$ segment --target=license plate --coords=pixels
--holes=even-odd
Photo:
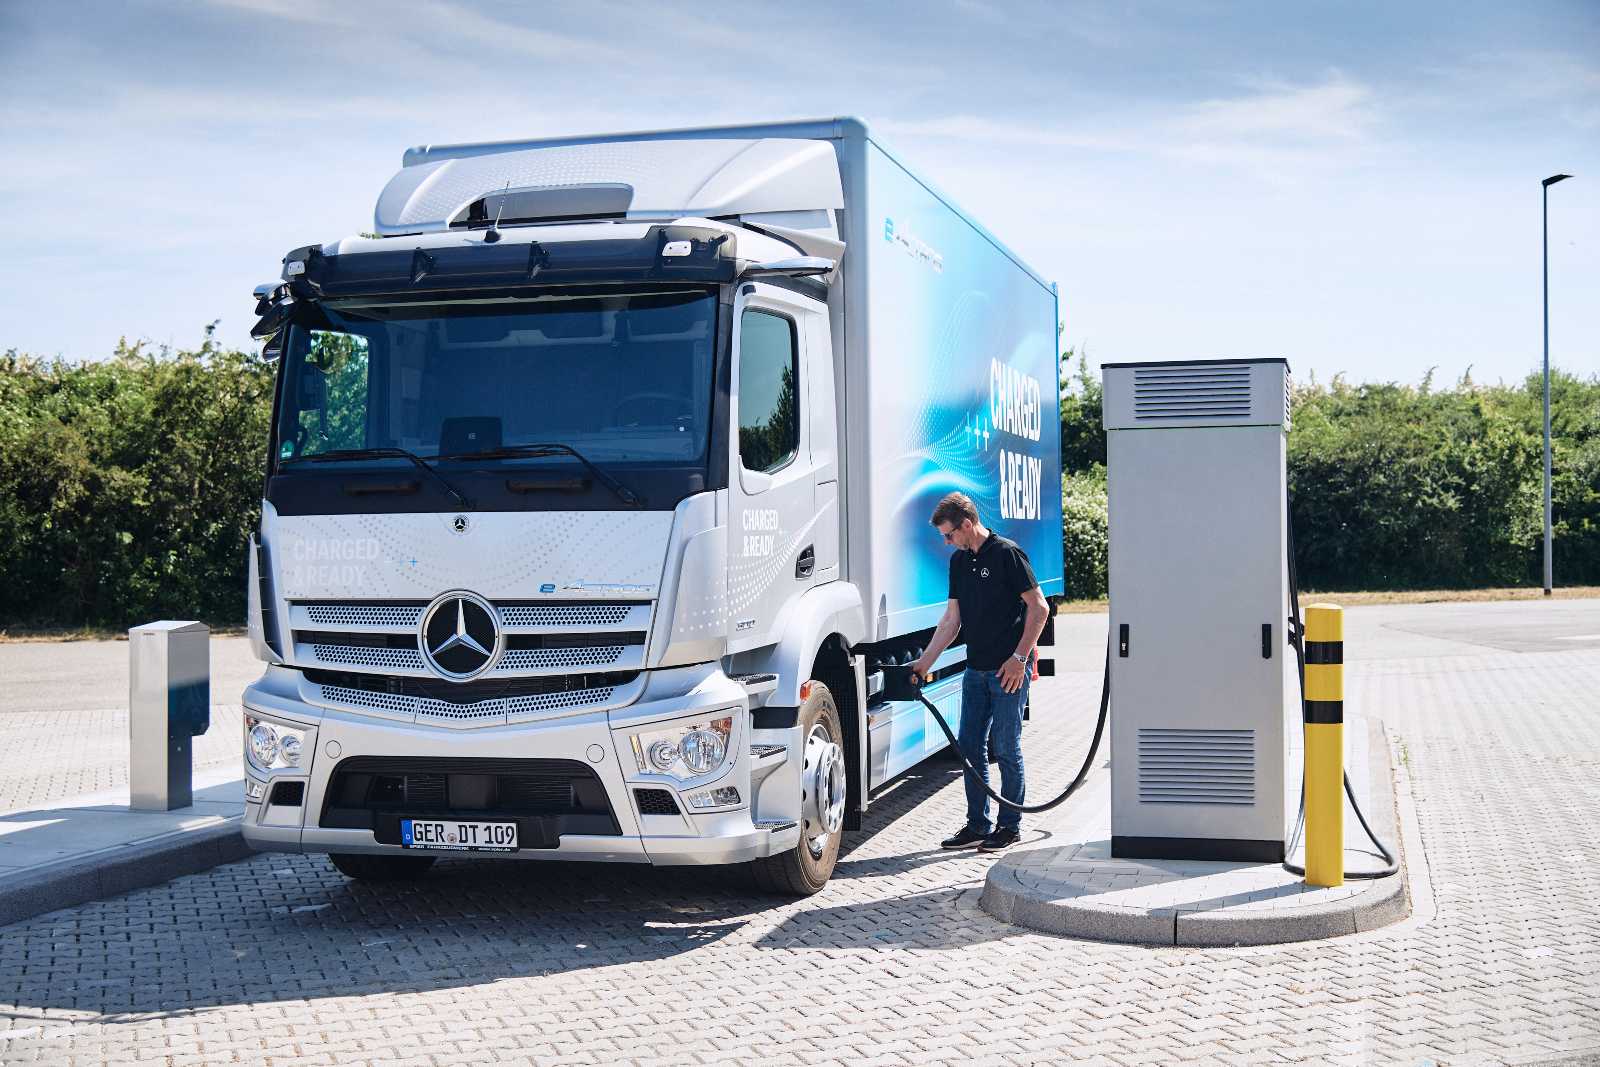
[[[509,852],[518,849],[516,822],[482,822],[414,819],[401,819],[402,847],[441,850]]]

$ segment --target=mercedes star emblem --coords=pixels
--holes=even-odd
[[[480,675],[493,664],[500,650],[501,638],[497,616],[491,604],[475,594],[464,592],[451,592],[438,597],[424,614],[419,639],[420,648],[426,662],[436,674],[453,681],[464,681]]]

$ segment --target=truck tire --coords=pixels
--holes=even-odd
[[[812,680],[808,694],[796,713],[804,748],[803,753],[800,842],[791,851],[752,862],[751,873],[758,888],[765,892],[796,897],[812,896],[826,885],[836,864],[842,836],[848,773],[844,752],[842,725],[834,699],[825,684]]]
[[[348,877],[360,881],[381,882],[410,880],[421,876],[436,863],[436,857],[424,856],[403,856],[356,854],[329,854],[329,858],[335,868]]]

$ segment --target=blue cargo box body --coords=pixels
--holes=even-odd
[[[844,350],[848,576],[863,587],[872,635],[881,640],[934,625],[945,606],[950,550],[927,523],[936,502],[950,491],[963,491],[977,503],[984,524],[1023,546],[1046,596],[1064,593],[1060,468],[1058,301],[1056,291],[988,232],[876,142],[861,124],[847,122],[839,146],[846,193]]]

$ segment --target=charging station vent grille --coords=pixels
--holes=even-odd
[[[1136,368],[1134,386],[1134,415],[1136,421],[1186,420],[1220,418],[1248,418],[1252,411],[1251,370],[1248,365],[1192,365],[1188,366],[1153,366]]]
[[[1138,785],[1140,803],[1252,805],[1255,799],[1255,730],[1243,729],[1142,728],[1138,730]]]

